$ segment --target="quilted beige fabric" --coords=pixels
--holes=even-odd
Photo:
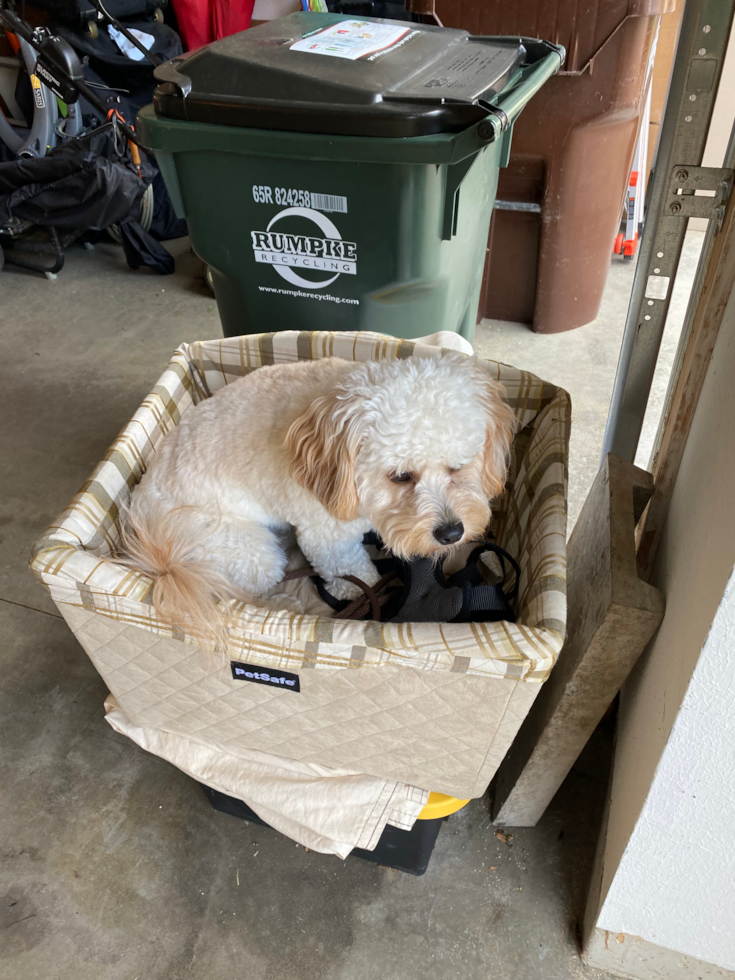
[[[156,386],[71,504],[36,544],[32,564],[132,723],[197,739],[210,746],[258,748],[286,757],[355,770],[462,797],[482,794],[561,649],[566,624],[565,567],[567,454],[570,418],[569,395],[528,373],[490,361],[479,362],[504,384],[519,423],[506,490],[493,506],[495,539],[517,558],[522,569],[516,623],[442,624],[389,624],[343,621],[242,603],[229,603],[229,647],[219,660],[202,652],[194,640],[158,620],[150,600],[152,583],[147,577],[109,560],[119,543],[118,514],[160,440],[192,406],[222,386],[263,365],[334,355],[353,360],[444,356],[439,349],[377,335],[285,332],[182,345]],[[299,672],[301,694],[231,680],[229,659]]]
[[[541,686],[497,678],[385,665],[369,669],[300,669],[300,694],[232,680],[229,660],[200,648],[63,603],[58,607],[132,725],[144,729],[158,729],[248,761],[252,749],[302,762],[379,777],[464,799],[482,795]],[[250,802],[246,783],[238,794]],[[230,783],[229,794],[238,796],[237,788]]]
[[[219,744],[215,747],[156,728],[142,728],[132,723],[111,694],[105,701],[106,719],[114,730],[126,736],[147,751],[171,763],[204,785],[246,802],[267,824],[308,848],[344,858],[356,847],[374,851],[387,824],[409,831],[429,798],[429,792],[398,782],[326,767],[320,764],[299,762],[256,750],[231,752]]]

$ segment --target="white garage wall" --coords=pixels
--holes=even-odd
[[[669,513],[651,580],[666,596],[667,608],[661,627],[623,688],[607,825],[599,857],[599,897],[593,888],[587,920],[587,934],[619,937],[618,942],[602,944],[606,963],[631,945],[624,936],[642,936],[649,965],[621,970],[625,976],[697,976],[689,970],[655,972],[656,951],[674,950],[725,969],[735,968],[735,611],[731,580],[735,553],[735,297],[733,291],[722,322],[672,496]],[[600,956],[589,961],[602,967]]]
[[[735,575],[728,584],[677,717],[643,809],[608,892],[597,926],[613,933],[636,935],[656,945],[680,951],[729,969],[735,969]]]

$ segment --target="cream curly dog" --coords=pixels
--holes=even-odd
[[[188,412],[164,440],[131,499],[124,542],[126,561],[154,578],[153,601],[161,618],[199,633],[216,628],[216,599],[259,597],[282,580],[287,562],[281,532],[293,527],[302,552],[337,598],[354,598],[360,590],[342,577],[349,574],[373,585],[379,577],[361,541],[365,532],[375,528],[388,548],[401,557],[439,555],[484,534],[490,518],[489,501],[503,489],[515,416],[503,400],[504,389],[473,359],[454,353],[439,357],[356,363],[334,358],[261,368],[233,383]]]

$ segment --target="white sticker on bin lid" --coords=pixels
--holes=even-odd
[[[410,27],[397,27],[393,25],[357,20],[348,20],[338,22],[323,30],[301,39],[290,46],[290,50],[355,60],[388,48],[397,43],[411,31]]]

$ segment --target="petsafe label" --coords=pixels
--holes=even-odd
[[[301,39],[290,46],[290,50],[355,60],[393,46],[412,31],[410,27],[397,27],[393,25],[354,20],[355,21],[341,21],[321,31]]]
[[[286,690],[300,692],[299,676],[276,668],[266,668],[259,666],[255,666],[231,660],[231,667],[233,679],[238,680],[243,680],[259,684],[264,684]]]

